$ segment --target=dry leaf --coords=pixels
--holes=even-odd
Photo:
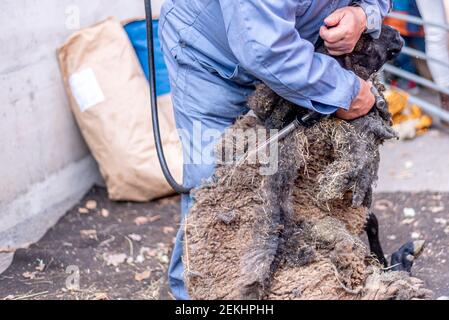
[[[163,233],[167,235],[170,234],[171,234],[175,232],[175,229],[172,227],[164,227],[163,229]]]
[[[127,260],[128,256],[125,254],[105,254],[103,257],[106,262],[108,266],[112,266],[116,267],[122,264]]]
[[[148,218],[148,222],[151,223],[155,222],[161,219],[161,216],[159,215],[158,215]]]
[[[446,226],[448,222],[448,220],[443,218],[435,218],[434,221],[435,223],[440,224],[443,226]]]
[[[108,218],[110,214],[110,213],[107,209],[103,209],[101,210],[101,214],[104,218]]]
[[[100,301],[100,300],[104,301],[105,300],[109,300],[108,294],[103,292],[99,292],[101,293],[95,293],[94,296],[94,300]]]
[[[443,207],[445,206],[437,206],[435,207],[430,207],[429,210],[433,213],[439,213],[443,212],[445,208]]]
[[[24,277],[24,278],[32,280],[36,278],[36,276],[37,272],[26,272],[21,275]]]
[[[94,200],[89,200],[88,202],[87,200],[85,207],[90,210],[93,210],[97,208],[97,202]]]
[[[146,224],[155,222],[161,219],[161,216],[157,215],[159,216],[148,217],[144,217],[142,216],[138,217],[134,220],[135,224],[139,226],[144,225]]]
[[[401,224],[408,225],[409,225],[415,222],[415,219],[411,218],[410,219],[406,219],[402,220]]]
[[[130,234],[128,237],[134,241],[138,242],[142,241],[142,236],[137,234]]]
[[[151,257],[155,257],[157,253],[157,250],[148,248],[149,247],[142,247],[140,250],[140,255],[144,256],[144,257],[146,256]]]
[[[134,221],[134,223],[138,226],[144,225],[148,223],[148,219],[145,217],[137,217]]]
[[[139,282],[149,279],[151,276],[152,272],[151,270],[147,270],[141,273],[136,273],[135,276],[135,280]]]
[[[163,264],[168,264],[170,261],[169,256],[161,252],[159,252],[156,257],[159,262]]]
[[[416,216],[416,212],[415,209],[411,208],[404,208],[403,211],[404,216],[407,218],[412,218]]]
[[[98,240],[97,233],[97,231],[93,229],[91,230],[81,230],[80,233],[83,238],[94,239],[94,240]]]
[[[420,233],[416,232],[414,232],[411,234],[411,238],[416,240],[417,239],[421,238],[421,237]]]

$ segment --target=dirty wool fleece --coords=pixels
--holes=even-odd
[[[278,170],[273,175],[263,175],[261,169],[265,164],[260,161],[241,161],[237,156],[251,149],[250,142],[246,137],[248,130],[260,130],[279,129],[304,110],[281,98],[265,85],[260,84],[248,102],[254,114],[241,117],[223,136],[217,147],[217,155],[222,155],[223,147],[232,145],[234,151],[229,162],[219,157],[215,174],[210,180],[194,192],[195,203],[185,223],[185,280],[191,299],[400,299],[428,298],[432,293],[423,287],[423,282],[402,272],[385,271],[370,254],[369,250],[359,237],[363,231],[372,198],[372,187],[377,178],[379,162],[379,147],[385,140],[394,138],[395,134],[391,127],[391,117],[386,109],[373,109],[367,116],[351,122],[331,118],[323,120],[309,128],[302,127],[280,142],[278,148]],[[371,77],[379,91],[384,89],[372,75],[400,48],[392,47],[396,33],[386,28],[378,41],[366,36],[362,38],[353,54],[340,58],[340,63],[366,80]]]

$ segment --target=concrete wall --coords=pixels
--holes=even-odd
[[[1,0],[0,5],[0,182],[0,252],[6,247],[18,247],[38,240],[69,209],[80,199],[99,178],[97,168],[86,147],[70,112],[67,99],[63,88],[56,57],[56,50],[72,32],[81,27],[88,26],[112,15],[122,19],[144,15],[143,0]],[[12,254],[0,254],[0,274],[11,260]]]

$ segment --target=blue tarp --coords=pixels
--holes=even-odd
[[[149,78],[149,70],[148,63],[146,22],[143,19],[138,21],[132,22],[125,25],[125,29],[135,50],[143,70],[148,80]],[[153,20],[154,36],[155,58],[157,94],[159,96],[167,94],[170,92],[170,87],[168,73],[161,49],[158,34],[158,20]]]

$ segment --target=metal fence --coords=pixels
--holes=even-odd
[[[424,87],[428,88],[437,92],[449,95],[449,88],[441,86],[432,81],[389,64],[384,66],[383,71],[391,74],[414,82]],[[445,111],[438,106],[423,99],[417,96],[412,95],[409,93],[409,102],[419,105],[423,110],[435,117],[449,122],[449,112]],[[449,32],[449,25],[436,23],[435,22],[427,21],[417,17],[393,12],[389,14],[390,17],[411,23],[422,26],[431,26],[441,28]],[[402,53],[421,60],[427,61],[431,61],[445,67],[449,67],[449,61],[442,61],[429,56],[425,53],[409,47],[404,47]]]

